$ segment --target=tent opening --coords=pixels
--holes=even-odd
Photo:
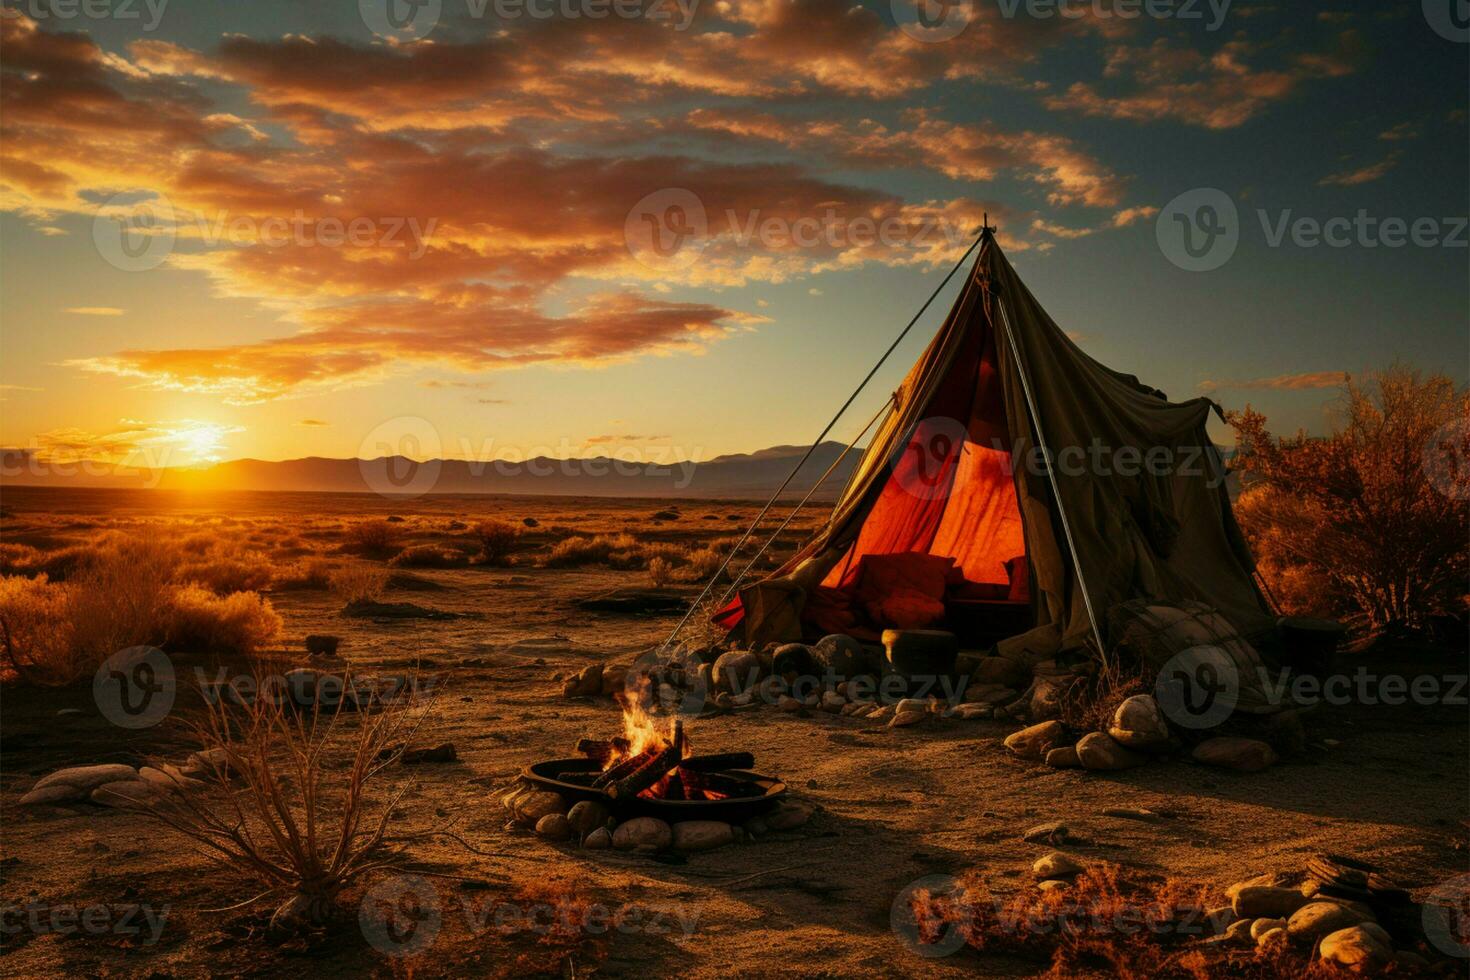
[[[808,600],[802,616],[804,631],[815,633],[843,632],[875,640],[883,628],[942,628],[956,633],[964,644],[987,644],[1032,627],[1030,572],[1012,468],[1012,452],[992,330],[972,330],[950,363],[924,416],[892,461],[856,537]]]

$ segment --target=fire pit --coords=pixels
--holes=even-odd
[[[702,774],[718,779],[721,786],[732,790],[727,795],[694,799],[639,795],[618,799],[610,798],[603,789],[591,785],[602,772],[602,763],[594,758],[571,758],[538,762],[523,769],[523,778],[538,787],[558,793],[570,802],[593,801],[605,803],[621,818],[652,816],[671,823],[689,820],[716,820],[738,823],[767,811],[786,794],[786,785],[778,779],[741,769],[721,769]]]

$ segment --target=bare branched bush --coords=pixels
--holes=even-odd
[[[396,865],[407,842],[439,832],[391,838],[390,824],[411,784],[402,780],[391,786],[385,771],[398,764],[404,747],[432,708],[432,697],[414,707],[399,699],[372,713],[347,713],[320,708],[298,710],[288,696],[270,697],[271,685],[258,681],[259,696],[246,705],[210,702],[203,720],[192,726],[206,770],[205,789],[174,792],[130,803],[189,839],[217,864],[256,880],[267,888],[251,902],[273,896],[281,900],[272,919],[273,930],[286,934],[321,927],[337,918],[341,892],[363,875]],[[342,679],[348,692],[356,687],[350,677]]]
[[[504,564],[515,547],[521,535],[521,528],[504,521],[490,519],[478,523],[474,528],[474,533],[480,544],[481,559],[484,563],[494,565]]]
[[[330,576],[331,591],[349,603],[364,600],[376,601],[380,600],[389,580],[389,573],[386,569],[371,565],[355,564],[335,569]]]
[[[346,548],[366,555],[383,556],[390,554],[398,549],[402,536],[400,528],[393,523],[383,520],[360,521],[348,526],[344,533]]]

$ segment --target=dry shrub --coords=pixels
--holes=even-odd
[[[1086,732],[1107,730],[1119,705],[1130,696],[1152,693],[1153,688],[1142,665],[1120,663],[1117,657],[1098,658],[1096,671],[1092,676],[1078,678],[1066,695],[1060,698],[1061,720],[1074,730]]]
[[[384,520],[360,521],[350,525],[343,532],[346,539],[345,548],[369,555],[385,555],[396,550],[402,537],[402,531],[394,524]]]
[[[27,544],[0,542],[0,575],[20,575],[33,574],[43,559],[43,553],[38,549]]]
[[[5,657],[3,666],[6,676],[30,683],[48,685],[68,683],[85,672],[86,664],[76,662],[76,652],[71,640],[72,632],[67,613],[68,595],[64,585],[49,582],[44,574],[34,579],[16,575],[0,578],[0,639]]]
[[[1088,867],[1068,889],[1038,891],[1025,882],[1007,885],[1021,890],[1013,894],[995,893],[978,873],[963,877],[952,893],[938,894],[921,890],[912,895],[912,908],[922,942],[932,943],[951,928],[973,949],[1048,963],[1047,977],[1107,976],[1137,980],[1158,977],[1194,978],[1198,980],[1232,977],[1260,978],[1341,976],[1330,967],[1309,961],[1303,950],[1279,949],[1248,951],[1203,943],[1225,925],[1210,922],[1203,911],[1213,905],[1206,886],[1124,871],[1113,864]]]
[[[671,563],[663,557],[654,557],[648,563],[647,569],[652,586],[659,588],[665,587],[672,581],[674,568]]]
[[[691,550],[688,554],[687,573],[693,581],[705,581],[712,577],[720,567],[725,558],[725,552],[717,549],[713,546],[709,546],[696,550]]]
[[[1397,365],[1368,375],[1366,383],[1344,382],[1333,431],[1324,437],[1277,438],[1268,431],[1266,418],[1250,408],[1226,416],[1238,433],[1237,463],[1245,486],[1236,516],[1261,562],[1261,571],[1287,612],[1323,612],[1347,608],[1370,630],[1397,624],[1425,626],[1433,615],[1464,613],[1470,549],[1465,532],[1470,514],[1470,394],[1441,373],[1424,378],[1417,371]]]
[[[272,895],[282,900],[270,922],[277,936],[317,928],[339,918],[338,900],[342,891],[362,875],[396,864],[407,841],[439,833],[435,831],[394,838],[388,831],[410,782],[384,789],[383,772],[398,765],[404,747],[415,734],[432,703],[412,708],[402,701],[388,704],[378,713],[353,715],[322,709],[295,710],[289,699],[260,696],[244,707],[210,702],[205,719],[194,726],[198,744],[210,770],[206,789],[138,803],[134,806],[182,834],[222,867],[247,875],[268,888],[253,901]],[[270,690],[269,684],[257,681],[257,689]]]
[[[615,535],[597,535],[593,537],[573,536],[558,542],[553,548],[545,563],[547,567],[571,567],[593,564],[612,564],[616,561],[626,562],[627,556],[637,551],[639,544],[638,540],[630,534],[623,533]]]
[[[223,598],[198,585],[190,584],[174,589],[169,601],[165,646],[169,649],[251,656],[279,633],[282,621],[269,602],[255,592],[236,592]]]
[[[503,564],[508,558],[520,537],[521,529],[505,521],[489,519],[480,522],[475,526],[473,532],[479,541],[482,561],[487,564]]]
[[[108,542],[68,580],[68,613],[74,630],[73,641],[82,660],[96,666],[113,653],[140,644],[160,645],[166,633],[166,623],[177,553],[163,542],[145,538],[117,537]]]
[[[389,565],[396,567],[435,568],[456,568],[465,567],[469,562],[468,556],[461,551],[433,545],[420,545],[407,548],[391,559]]]
[[[278,572],[272,582],[272,588],[279,591],[296,590],[325,590],[330,588],[330,578],[336,566],[331,562],[324,559],[314,559],[306,562],[299,562]]]
[[[273,576],[272,566],[256,554],[245,556],[213,556],[202,560],[185,563],[179,567],[176,576],[178,582],[195,583],[210,589],[219,595],[257,590],[270,586]]]
[[[330,587],[334,593],[349,603],[364,600],[378,601],[388,585],[389,575],[388,570],[371,565],[355,564],[336,569],[330,576]]]

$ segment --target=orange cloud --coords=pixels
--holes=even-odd
[[[1307,390],[1336,388],[1341,386],[1347,378],[1347,372],[1339,371],[1322,371],[1286,375],[1250,380],[1205,381],[1200,384],[1201,389],[1209,391],[1224,389],[1251,390]]]

